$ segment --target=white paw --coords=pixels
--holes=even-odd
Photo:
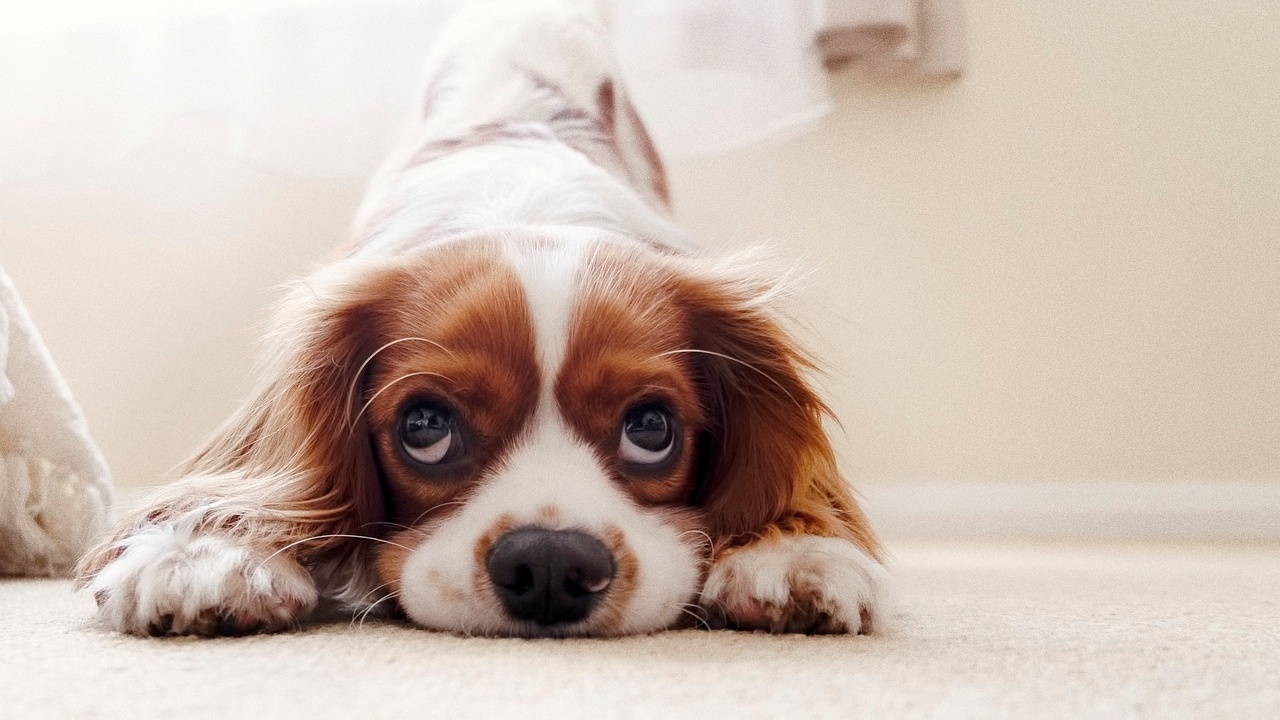
[[[317,588],[308,573],[284,553],[269,558],[226,536],[166,526],[152,526],[124,540],[124,552],[104,567],[87,586],[98,602],[100,617],[114,629],[140,635],[224,635],[277,630],[295,623],[297,618],[316,606]]]
[[[869,633],[881,621],[887,575],[884,567],[851,542],[841,539],[802,535],[759,541],[731,550],[713,563],[701,594],[700,603],[714,626],[775,632],[837,633]]]

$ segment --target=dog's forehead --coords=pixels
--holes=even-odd
[[[669,272],[660,257],[639,243],[596,233],[568,232],[561,234],[506,234],[443,246],[421,254],[398,287],[390,288],[381,343],[388,344],[374,365],[374,381],[388,382],[408,373],[428,371],[455,375],[473,386],[483,374],[522,375],[532,379],[531,405],[581,404],[582,379],[608,371],[616,387],[653,381],[655,369],[677,369],[662,353],[684,347],[683,322],[667,281]]]
[[[596,345],[652,344],[646,334],[665,332],[673,323],[673,310],[657,254],[634,240],[568,228],[563,232],[502,244],[503,258],[515,275],[528,307],[540,366],[551,381],[568,364],[581,359],[580,346],[585,342]]]
[[[529,312],[539,364],[545,373],[554,373],[562,364],[581,288],[584,267],[588,264],[591,249],[595,244],[591,239],[583,237],[572,237],[564,239],[540,238],[531,242],[511,242],[504,244],[504,258],[513,270],[523,292]]]
[[[415,335],[429,339],[435,346],[412,344],[386,355],[387,360],[422,361],[430,354],[486,354],[512,359],[530,357],[544,371],[559,366],[581,291],[583,278],[595,245],[590,236],[574,233],[567,238],[528,233],[507,232],[421,246],[399,274],[380,291],[383,341],[389,342]]]
[[[520,281],[491,244],[471,243],[431,248],[399,266],[396,272],[381,279],[373,297],[372,312],[379,346],[370,358],[372,370],[403,369],[407,366],[463,361],[467,358],[486,357],[514,362],[533,361],[533,324]]]

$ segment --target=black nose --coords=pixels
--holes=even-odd
[[[486,560],[488,574],[504,607],[512,617],[545,625],[576,622],[587,616],[614,578],[614,560],[612,554],[598,539],[579,531],[551,530],[527,527],[511,531],[500,537],[489,550]]]

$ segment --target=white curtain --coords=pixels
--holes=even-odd
[[[174,120],[193,115],[211,115],[231,122],[237,151],[256,166],[310,176],[363,175],[370,171],[393,141],[408,110],[426,48],[447,17],[463,0],[343,0],[208,2],[110,0],[104,3],[37,4],[20,11],[5,6],[0,17],[0,177],[26,177],[62,173],[119,159]],[[647,0],[617,3],[615,25],[627,79],[663,150],[676,157],[727,150],[781,127],[793,126],[824,112],[826,97],[812,39],[818,25],[812,2],[782,0]]]
[[[465,0],[34,0],[0,4],[0,181],[65,175],[122,159],[171,123],[210,116],[228,124],[235,152],[256,167],[307,176],[362,176],[369,172],[394,139],[417,85],[420,60],[444,20]],[[884,5],[886,0],[603,0],[612,4],[617,48],[627,82],[662,151],[673,161],[731,150],[821,117],[829,105],[817,36],[834,57],[877,53],[884,43],[848,46],[848,39],[868,36],[854,27],[869,20],[876,32],[884,26],[883,14],[849,14],[848,3]],[[890,31],[891,42],[910,46],[913,0],[891,0],[904,31]]]

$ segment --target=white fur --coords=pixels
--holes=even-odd
[[[190,632],[207,632],[223,618],[232,619],[246,630],[274,629],[296,623],[296,619],[313,609],[317,601],[317,590],[310,576],[287,553],[263,558],[227,535],[198,530],[194,512],[191,520],[145,527],[122,542],[123,553],[94,577],[88,588],[99,600],[101,618],[113,628],[137,634],[184,634]]]
[[[560,367],[568,341],[581,265],[595,233],[575,228],[564,228],[555,233],[556,243],[550,249],[542,247],[531,248],[525,243],[510,243],[506,249],[506,256],[522,285],[532,315],[539,366],[549,373]],[[551,383],[545,383],[540,401],[544,405],[551,402]]]
[[[700,604],[712,611],[725,613],[731,626],[739,619],[753,627],[750,617],[767,622],[768,627],[758,629],[786,630],[796,614],[815,611],[824,613],[848,632],[868,632],[882,626],[887,614],[887,570],[850,541],[842,539],[804,535],[761,541],[745,547],[714,563],[702,588]]]
[[[372,207],[397,209],[383,217],[358,221],[362,255],[392,255],[423,244],[423,228],[429,228],[433,243],[480,231],[495,231],[507,226],[573,226],[650,239],[684,251],[696,247],[678,227],[637,196],[633,189],[581,154],[550,140],[518,140],[467,148],[396,175],[396,183],[385,188]]]
[[[573,120],[550,125],[557,112],[571,107],[594,114],[601,81],[620,77],[604,31],[586,3],[476,3],[459,12],[434,43],[425,70],[428,109],[416,106],[400,141],[375,176],[353,222],[362,254],[390,254],[420,245],[426,228],[434,241],[510,225],[571,225],[623,234],[689,251],[696,247],[664,213],[663,201],[649,184],[632,175],[648,173],[635,134],[644,131],[622,116],[613,128],[621,158],[611,152],[584,152],[564,143],[577,137]],[[518,130],[526,137],[506,138],[445,153],[423,164],[414,158],[433,143],[463,140],[492,124]],[[553,81],[564,95],[552,94],[539,87],[533,74]],[[581,147],[598,147],[586,140]]]

